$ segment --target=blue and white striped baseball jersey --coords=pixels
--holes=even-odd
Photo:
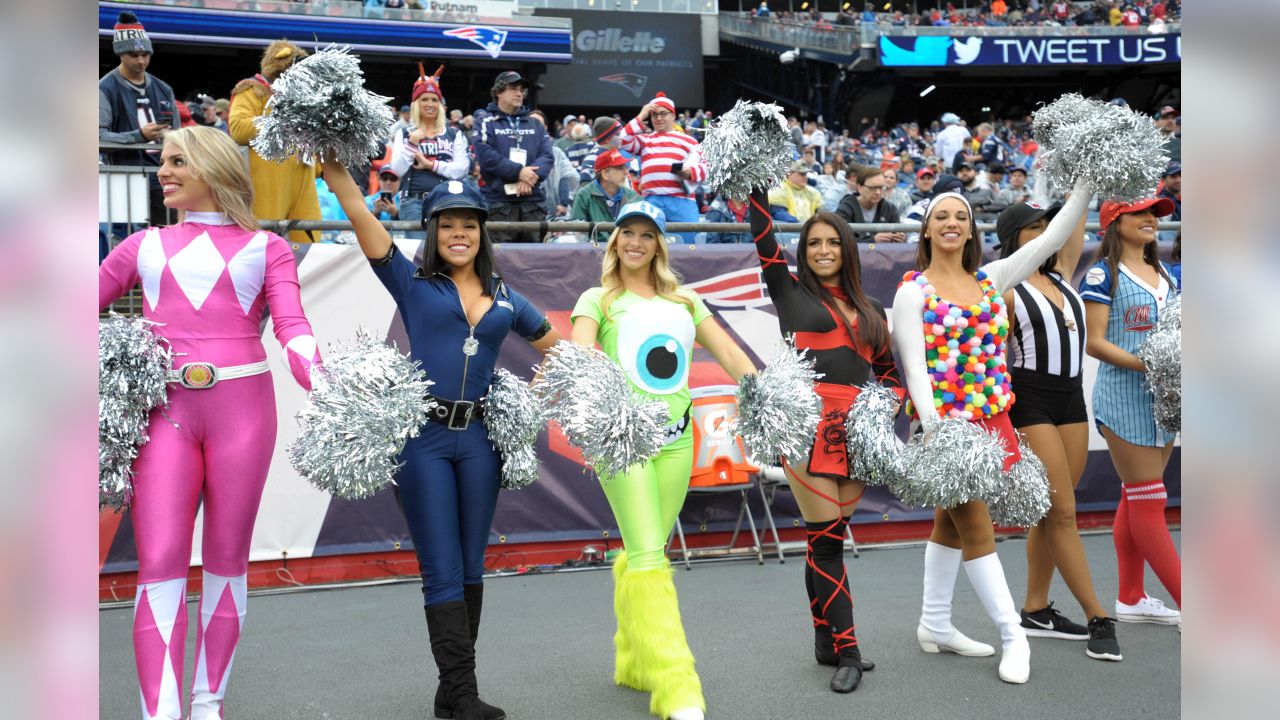
[[[1106,340],[1129,352],[1134,352],[1153,329],[1166,302],[1179,291],[1162,277],[1157,287],[1152,287],[1121,263],[1113,283],[1106,261],[1100,261],[1088,270],[1080,286],[1080,295],[1085,302],[1095,302],[1110,306],[1106,335]],[[1154,418],[1152,393],[1145,383],[1145,374],[1101,362],[1093,392],[1094,421],[1105,426],[1127,442],[1145,446],[1164,446],[1176,436],[1157,428]]]

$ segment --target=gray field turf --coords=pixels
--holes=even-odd
[[[1125,661],[1111,664],[1084,656],[1084,643],[1032,638],[1032,675],[1029,684],[1014,687],[997,679],[998,659],[923,654],[913,635],[919,612],[922,546],[879,549],[864,549],[860,558],[848,557],[860,644],[878,666],[852,695],[836,695],[826,688],[832,670],[815,664],[802,579],[802,556],[758,566],[754,560],[695,564],[693,571],[677,570],[676,581],[687,631],[705,689],[709,720],[795,718],[1175,718],[1180,712],[1180,635],[1174,627],[1121,623],[1117,631]],[[430,718],[435,681],[418,586],[403,584],[253,596],[230,683],[226,717],[238,720],[316,718],[339,720]],[[648,696],[612,685],[612,582],[607,570],[489,579],[478,654],[481,697],[505,709],[512,720],[646,719]],[[100,718],[137,718],[139,709],[130,637],[131,609],[114,607],[100,612]],[[998,634],[962,573],[956,591],[955,624],[973,638],[999,646]],[[1101,601],[1110,612],[1116,591],[1114,552],[1109,534],[1084,537]],[[997,544],[1016,602],[1021,605],[1025,574],[1025,543],[1013,539]],[[1059,579],[1050,596],[1070,618],[1082,623],[1082,612]],[[1148,572],[1147,592],[1170,601],[1156,579]],[[194,648],[194,616],[187,657]],[[188,658],[186,688],[193,664]]]

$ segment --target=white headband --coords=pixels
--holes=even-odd
[[[970,203],[962,194],[953,191],[950,191],[939,194],[932,198],[927,206],[921,225],[926,225],[935,207],[945,198],[956,198],[963,202],[971,217],[973,216],[973,212]]]

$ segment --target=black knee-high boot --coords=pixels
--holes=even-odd
[[[842,517],[829,523],[806,523],[809,537],[809,563],[816,602],[816,609],[826,621],[833,641],[831,650],[835,657],[837,669],[831,681],[832,690],[838,692],[852,692],[859,684],[863,671],[863,664],[855,633],[852,611],[852,601],[843,559],[843,547],[846,522]]]
[[[468,609],[469,632],[473,650],[477,640],[483,605],[483,584],[476,584],[464,585],[464,601]],[[454,717],[449,700],[449,686],[442,681],[438,685],[434,701],[434,714],[436,718],[447,720]]]
[[[425,609],[432,652],[439,670],[439,683],[445,688],[448,708],[437,707],[436,710],[446,709],[455,720],[505,720],[506,714],[501,709],[488,705],[479,699],[476,680],[474,648],[467,604],[461,600],[429,606]]]

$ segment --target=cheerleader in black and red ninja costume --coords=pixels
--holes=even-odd
[[[810,351],[824,380],[815,385],[823,404],[823,413],[809,457],[782,458],[783,466],[805,522],[808,537],[805,579],[815,631],[815,655],[819,663],[838,667],[830,683],[833,692],[853,692],[864,673],[875,665],[861,658],[852,615],[852,599],[843,558],[847,522],[862,495],[865,483],[851,476],[845,433],[846,416],[861,386],[874,379],[904,395],[890,351],[889,332],[883,305],[862,292],[857,246],[847,224],[839,216],[819,211],[803,225],[798,247],[797,276],[791,275],[774,235],[766,196],[757,190],[751,197],[751,224],[766,283],[784,334],[794,334],[796,348]]]

